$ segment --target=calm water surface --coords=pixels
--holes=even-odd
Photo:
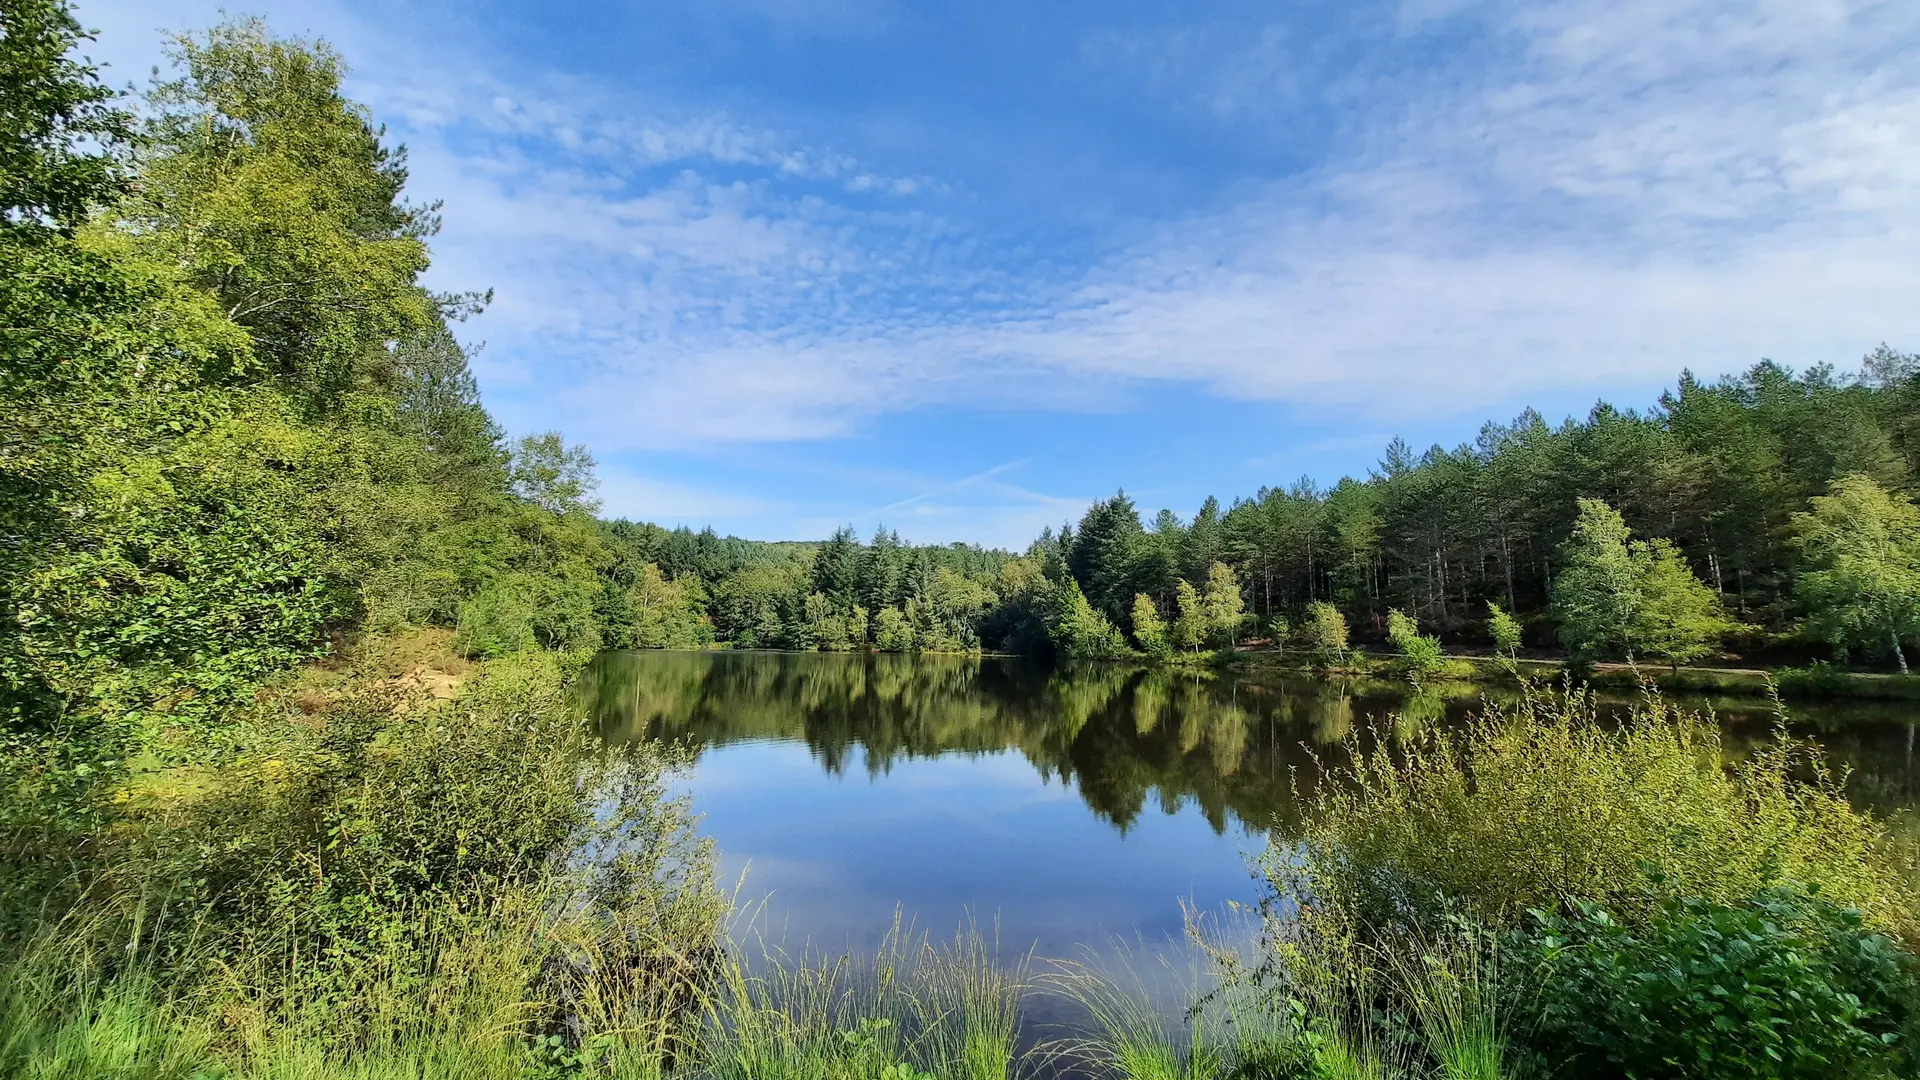
[[[615,652],[600,656],[581,683],[606,739],[665,738],[697,747],[697,764],[686,782],[729,881],[744,877],[741,899],[765,904],[761,917],[776,936],[830,948],[871,946],[893,925],[896,911],[939,933],[971,917],[998,929],[1002,945],[1062,957],[1116,935],[1154,940],[1179,931],[1183,901],[1211,911],[1259,896],[1247,864],[1295,822],[1293,791],[1313,783],[1316,756],[1337,755],[1346,736],[1458,721],[1481,703],[1476,691],[1411,697],[1375,683],[1369,693],[1338,682],[1182,674],[1117,665],[1055,667],[1018,659],[763,653]],[[1859,803],[1890,814],[1920,805],[1914,704],[1794,706],[1794,720],[1853,768],[1850,787]],[[1722,716],[1736,751],[1767,739],[1774,718],[1766,701],[1692,699]]]

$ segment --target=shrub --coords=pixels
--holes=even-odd
[[[1847,683],[1846,677],[1825,661],[1815,661],[1805,668],[1786,667],[1774,672],[1774,679],[1777,690],[1781,695],[1803,698],[1821,698],[1838,696],[1846,689]]]
[[[1352,764],[1315,788],[1300,852],[1276,848],[1266,867],[1282,894],[1306,895],[1345,907],[1361,924],[1393,925],[1459,910],[1510,926],[1529,908],[1559,909],[1578,900],[1601,904],[1629,925],[1650,918],[1672,900],[1695,897],[1731,904],[1777,884],[1797,883],[1864,912],[1869,925],[1920,942],[1920,892],[1890,851],[1884,825],[1851,807],[1816,747],[1786,738],[1729,768],[1714,721],[1649,698],[1617,727],[1598,724],[1589,698],[1531,697],[1479,717],[1463,732],[1424,731],[1397,746],[1355,751]]]
[[[468,655],[479,658],[493,658],[535,648],[534,611],[522,592],[511,583],[503,581],[488,587],[461,605],[459,619],[459,644]]]
[[[1438,637],[1419,634],[1415,620],[1396,609],[1389,612],[1388,627],[1389,640],[1401,652],[1408,677],[1416,685],[1439,672],[1443,664],[1441,646]]]
[[[1523,641],[1523,630],[1518,620],[1495,603],[1489,602],[1488,632],[1493,642],[1496,654],[1510,660],[1514,658]]]
[[[1536,958],[1542,978],[1532,1039],[1543,1058],[1561,1066],[1556,1075],[1583,1077],[1863,1079],[1914,1075],[1920,1060],[1913,1045],[1920,1008],[1920,977],[1914,958],[1863,924],[1860,914],[1798,891],[1782,889],[1730,906],[1702,900],[1671,902],[1641,927],[1625,925],[1594,904],[1581,904],[1573,915],[1541,914],[1535,928],[1516,939],[1516,952]]]

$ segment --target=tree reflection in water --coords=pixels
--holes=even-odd
[[[1238,678],[1214,673],[1103,663],[1058,666],[1014,658],[737,652],[613,652],[598,658],[579,682],[588,707],[608,740],[661,738],[701,748],[754,740],[802,741],[826,770],[837,775],[857,766],[881,775],[901,759],[1019,751],[1042,776],[1069,783],[1095,814],[1125,833],[1151,802],[1167,812],[1195,804],[1216,833],[1239,827],[1291,831],[1294,792],[1315,783],[1322,766],[1342,759],[1351,739],[1404,738],[1427,726],[1456,722],[1482,703],[1483,688],[1433,685],[1416,692],[1384,682],[1351,683],[1303,678]],[[1920,803],[1910,739],[1914,706],[1832,706],[1794,709],[1854,771],[1854,790],[1864,801],[1888,812]],[[1701,701],[1731,723],[1730,748],[1748,747],[1767,737],[1772,722],[1765,702]]]

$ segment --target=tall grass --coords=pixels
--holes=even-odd
[[[1462,731],[1424,731],[1397,745],[1355,750],[1352,764],[1305,796],[1305,834],[1299,847],[1276,847],[1265,867],[1277,893],[1335,906],[1382,929],[1414,922],[1432,925],[1454,910],[1499,924],[1524,919],[1526,911],[1590,900],[1628,919],[1657,912],[1667,900],[1691,896],[1734,903],[1773,885],[1794,882],[1864,911],[1872,923],[1911,943],[1920,942],[1920,899],[1881,822],[1850,807],[1839,778],[1816,746],[1781,733],[1771,746],[1730,766],[1713,717],[1690,713],[1650,695],[1620,724],[1602,723],[1588,696],[1529,694],[1516,704],[1490,709]]]
[[[973,927],[960,930],[951,941],[937,942],[899,922],[876,950],[861,956],[788,955],[762,942],[752,964],[735,954],[720,968],[687,1060],[697,1075],[722,1080],[866,1080],[903,1066],[947,1080],[1004,1080],[1016,1066],[1020,1001],[1029,981],[1027,957],[1002,958],[992,942]]]
[[[45,935],[26,953],[0,963],[0,1078],[7,1080],[196,1080],[515,1080],[604,1077],[610,1080],[906,1080],[930,1074],[944,1080],[1003,1080],[1016,1071],[1019,1003],[1028,983],[1025,957],[1003,958],[987,938],[970,928],[941,943],[900,925],[873,954],[787,956],[768,946],[689,959],[679,993],[663,995],[658,971],[641,980],[626,966],[634,956],[659,954],[554,922],[550,911],[531,905],[490,909],[484,918],[450,918],[425,935],[431,955],[423,974],[411,963],[372,969],[352,986],[349,1023],[338,983],[304,994],[297,979],[262,993],[257,974],[237,968],[206,984],[170,987],[154,976],[150,956],[102,954],[92,934]]]

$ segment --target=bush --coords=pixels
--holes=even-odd
[[[1864,912],[1869,925],[1920,943],[1920,891],[1890,850],[1884,825],[1851,807],[1817,747],[1786,739],[1729,768],[1714,720],[1648,699],[1617,727],[1599,724],[1590,700],[1578,696],[1528,699],[1481,716],[1463,732],[1425,731],[1397,746],[1355,751],[1352,764],[1318,787],[1307,808],[1302,848],[1275,850],[1266,867],[1282,895],[1308,895],[1343,906],[1361,923],[1392,926],[1460,910],[1497,924],[1513,925],[1531,908],[1556,909],[1579,900],[1599,904],[1630,925],[1644,922],[1675,900],[1695,897],[1732,904],[1777,884],[1796,883]]]
[[[459,645],[467,655],[478,658],[494,658],[534,649],[537,645],[534,624],[535,612],[522,591],[509,580],[493,584],[461,605],[459,619]]]
[[[1407,675],[1416,685],[1440,672],[1443,664],[1441,645],[1437,636],[1419,635],[1416,620],[1395,609],[1389,612],[1388,633],[1390,642],[1400,650]]]
[[[1784,667],[1773,674],[1775,685],[1780,695],[1803,698],[1823,698],[1839,696],[1845,691],[1847,684],[1845,676],[1824,661],[1816,661],[1804,668]]]
[[[1532,1039],[1542,1060],[1560,1066],[1555,1075],[1579,1077],[1872,1079],[1916,1075],[1915,1026],[1920,1019],[1920,975],[1914,958],[1863,924],[1859,912],[1784,888],[1732,906],[1697,900],[1668,903],[1657,917],[1636,928],[1617,921],[1598,905],[1582,904],[1573,915],[1542,914],[1535,929],[1515,940],[1516,952],[1536,958],[1542,977]]]
[[[1509,660],[1514,659],[1523,641],[1523,628],[1516,618],[1495,603],[1489,602],[1488,632],[1493,643],[1496,655]]]

